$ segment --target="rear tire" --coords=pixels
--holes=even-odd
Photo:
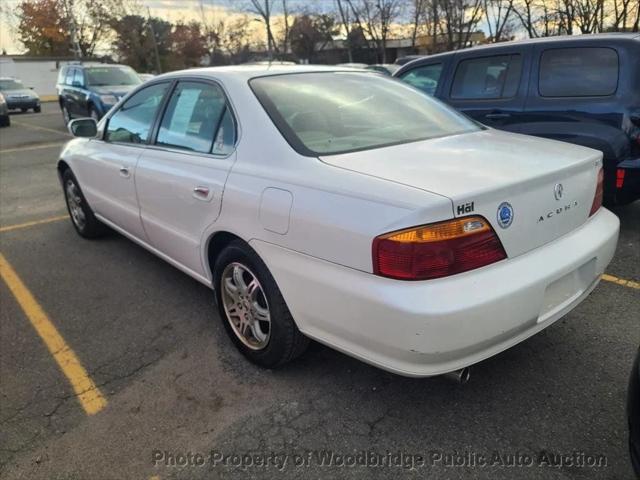
[[[24,113],[28,112],[28,108],[22,108],[20,109],[22,113]]]
[[[41,113],[41,106],[36,106],[38,107],[34,107],[33,111],[36,113]]]
[[[4,117],[0,117],[0,127],[9,127],[11,123],[10,117],[8,114]]]
[[[240,240],[234,240],[222,251],[216,260],[213,270],[215,292],[220,316],[227,332],[236,346],[245,357],[253,363],[266,368],[276,368],[300,356],[307,348],[309,341],[298,329],[282,295],[275,281],[262,260],[246,243]]]
[[[69,126],[68,125],[71,120],[70,112],[65,104],[62,104],[61,107],[62,114],[64,123],[65,123],[65,128]]]
[[[63,190],[68,211],[73,225],[79,235],[89,239],[102,237],[108,231],[107,227],[98,220],[89,206],[81,190],[78,182],[70,169],[66,169],[62,176]]]

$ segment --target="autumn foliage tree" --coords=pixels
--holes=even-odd
[[[70,54],[71,43],[66,20],[59,8],[58,0],[37,0],[33,1],[24,1],[18,5],[16,12],[18,19],[17,31],[19,40],[23,44],[29,55],[44,56],[66,56]]]

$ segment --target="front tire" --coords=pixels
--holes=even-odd
[[[213,271],[215,291],[220,316],[227,332],[236,346],[247,359],[260,366],[267,368],[276,368],[296,358],[306,350],[310,340],[299,331],[276,283],[266,266],[254,251],[244,242],[237,240],[230,243],[216,259]]]
[[[38,107],[34,107],[33,111],[35,112],[33,113],[41,113],[41,106],[36,106]]]
[[[103,236],[107,231],[107,227],[98,220],[89,206],[85,198],[75,177],[69,168],[63,172],[62,179],[63,187],[67,208],[73,225],[78,234],[85,238],[97,238]]]

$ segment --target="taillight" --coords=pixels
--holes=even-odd
[[[624,183],[625,174],[626,170],[624,169],[617,169],[616,172],[616,188],[619,189],[623,187]]]
[[[589,215],[590,216],[597,212],[602,205],[603,197],[603,185],[604,175],[602,167],[598,173],[596,190]]]
[[[374,239],[372,249],[374,274],[404,280],[422,280],[439,278],[463,272],[484,266],[506,258],[506,253],[500,241],[488,221],[479,216],[470,216],[393,232],[379,236]]]

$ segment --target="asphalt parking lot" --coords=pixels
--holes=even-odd
[[[473,367],[471,381],[462,387],[440,378],[408,379],[384,372],[314,343],[300,360],[278,371],[263,371],[247,363],[230,343],[214,309],[211,291],[116,233],[96,242],[80,239],[68,220],[55,170],[56,158],[67,136],[57,104],[44,104],[42,114],[12,114],[12,127],[0,130],[0,300],[0,477],[7,479],[112,479],[301,478],[452,478],[631,479],[624,409],[629,368],[640,341],[640,202],[614,210],[623,224],[618,249],[605,278],[587,300],[562,320],[518,346]],[[490,464],[480,466],[481,456]]]

